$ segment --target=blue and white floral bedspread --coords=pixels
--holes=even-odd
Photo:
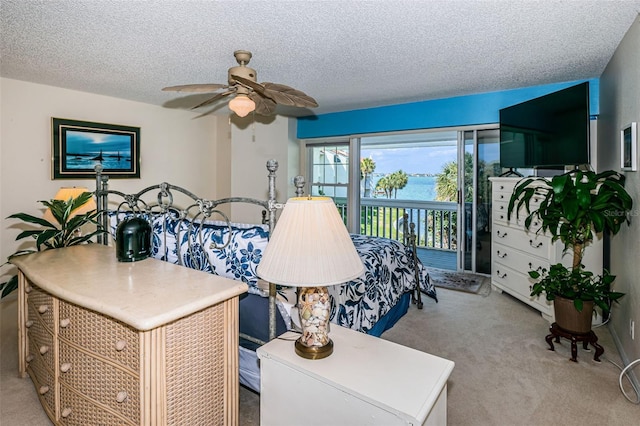
[[[152,256],[158,259],[242,281],[249,286],[248,292],[267,297],[267,292],[259,286],[256,270],[268,241],[268,225],[227,224],[223,222],[196,223],[160,215],[149,218],[153,229]],[[416,278],[413,268],[413,255],[411,249],[397,241],[383,238],[351,234],[352,239],[365,267],[365,272],[358,278],[345,284],[328,287],[335,301],[331,321],[340,325],[365,332],[371,329],[380,318],[392,309],[404,294],[416,288]],[[436,291],[424,266],[418,261],[418,275],[422,292],[436,300]],[[111,235],[115,235],[118,221],[131,214],[110,212]],[[281,306],[280,312],[285,315]]]
[[[391,310],[405,293],[411,291],[416,288],[416,278],[413,265],[413,255],[410,248],[397,241],[384,238],[351,234],[351,238],[365,267],[365,272],[360,277],[345,284],[329,287],[329,291],[334,298],[335,308],[332,314],[332,321],[340,325],[365,332],[371,329],[381,317]],[[437,301],[436,290],[430,280],[428,272],[424,266],[418,260],[418,273],[421,291]]]

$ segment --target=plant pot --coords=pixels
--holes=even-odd
[[[556,295],[554,302],[555,322],[560,328],[573,333],[588,333],[591,329],[592,318],[594,303],[593,301],[587,301],[583,302],[583,310],[580,312],[575,308],[573,300],[557,296]]]

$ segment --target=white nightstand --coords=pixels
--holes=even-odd
[[[334,343],[334,353],[325,359],[315,360],[304,359],[295,354],[294,342],[298,335],[293,333],[287,333],[257,349],[261,364],[261,388],[260,413],[261,425],[363,425],[446,425],[447,381],[454,367],[454,362],[332,324],[330,336]]]

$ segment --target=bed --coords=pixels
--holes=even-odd
[[[99,226],[109,232],[97,241],[103,244],[112,244],[118,224],[127,217],[134,215],[147,219],[152,227],[152,257],[245,282],[250,290],[240,298],[240,383],[259,393],[259,363],[254,349],[288,330],[296,330],[295,289],[266,283],[259,279],[255,272],[268,241],[269,231],[276,225],[277,212],[284,206],[275,199],[276,160],[271,160],[267,163],[268,177],[268,200],[237,197],[214,200],[200,198],[186,189],[166,183],[148,187],[135,194],[126,194],[109,188],[108,176],[103,175],[99,165],[96,169],[96,199],[99,212]],[[345,284],[329,287],[332,297],[331,322],[362,332],[378,336],[391,327],[405,314],[412,303],[422,308],[421,293],[437,301],[436,291],[429,279],[428,272],[416,257],[414,234],[406,227],[404,242],[382,238],[351,234],[351,238],[365,266],[363,275]],[[256,224],[233,223],[220,208],[228,203],[246,203],[256,207]],[[298,196],[303,185],[303,179],[295,179]]]

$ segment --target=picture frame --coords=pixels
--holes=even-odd
[[[622,128],[620,132],[621,164],[621,170],[626,171],[637,171],[638,167],[637,154],[637,140],[638,134],[637,122],[632,122]]]
[[[103,173],[111,178],[140,178],[140,128],[128,126],[73,120],[52,117],[52,179],[72,179],[95,178],[95,166],[100,163],[103,167]]]

